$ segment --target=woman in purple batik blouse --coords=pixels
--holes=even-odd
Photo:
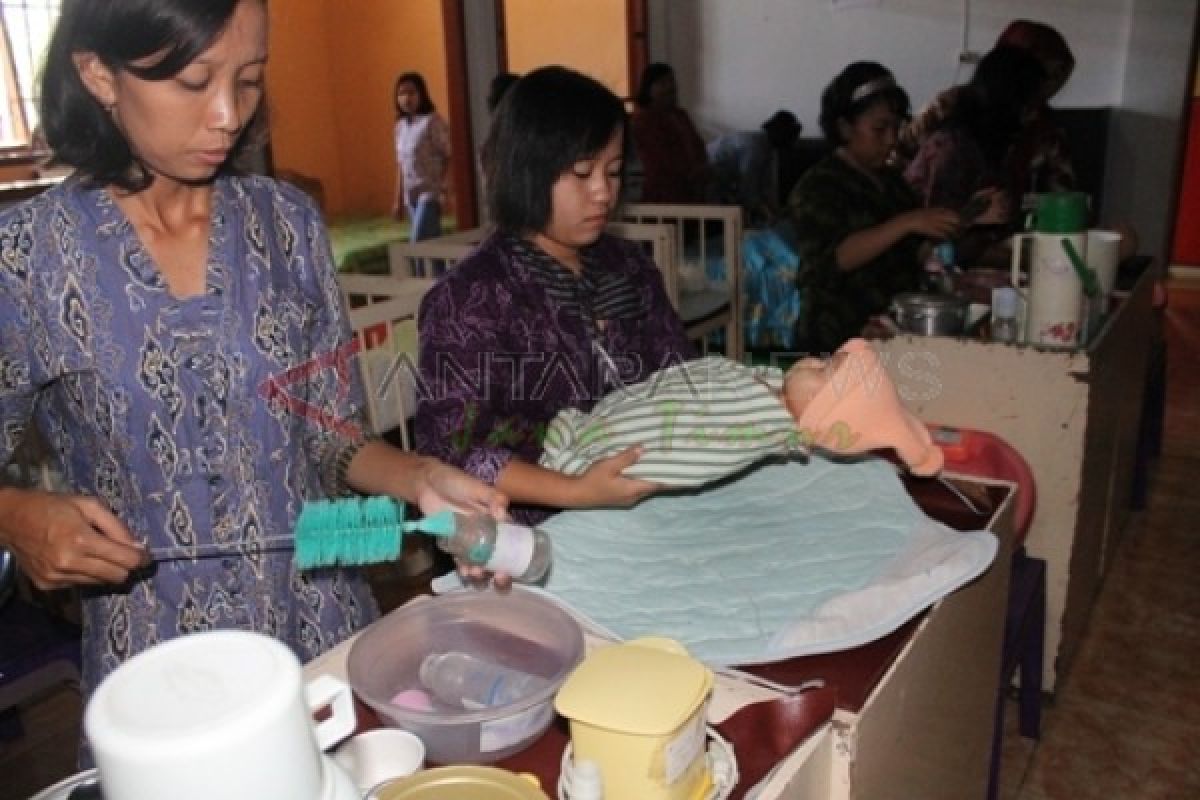
[[[161,641],[200,630],[236,628],[273,635],[308,661],[374,620],[377,610],[365,578],[353,569],[296,570],[286,543],[303,502],[353,489],[417,502],[426,513],[448,504],[501,514],[503,503],[496,490],[448,466],[391,448],[360,433],[362,390],[351,371],[336,369],[351,338],[320,213],[300,191],[263,177],[236,175],[230,166],[257,117],[267,55],[267,14],[264,0],[67,0],[51,41],[41,87],[42,119],[50,147],[77,172],[59,186],[0,214],[0,465],[7,461],[29,425],[37,424],[66,484],[59,493],[0,484],[0,541],[38,588],[80,587],[83,594],[83,674],[85,691],[125,660]]]
[[[546,424],[564,407],[588,411],[602,395],[692,355],[681,322],[670,305],[659,271],[637,246],[603,232],[618,199],[625,146],[626,116],[619,98],[596,81],[563,67],[547,67],[530,73],[512,87],[493,122],[483,153],[490,211],[498,229],[429,292],[420,309],[420,370],[423,381],[416,422],[417,447],[497,487],[511,500],[515,519],[532,523],[559,509],[631,505],[659,487],[621,475],[640,456],[635,448],[598,463],[581,476],[570,477],[537,466]]]

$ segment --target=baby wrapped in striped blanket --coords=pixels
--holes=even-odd
[[[862,339],[847,341],[829,360],[802,358],[787,371],[767,366],[749,367],[721,357],[706,357],[660,370],[645,381],[608,394],[588,413],[569,408],[559,413],[547,428],[540,465],[571,475],[581,474],[596,462],[617,455],[633,447],[641,447],[642,455],[624,475],[672,487],[696,487],[734,474],[764,459],[818,448],[837,454],[855,454],[892,447],[913,473],[929,476],[941,470],[943,459],[924,425],[905,409],[875,350]]]

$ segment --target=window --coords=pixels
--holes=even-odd
[[[0,24],[4,30],[0,41],[0,146],[0,150],[19,153],[32,151],[32,133],[38,125],[37,77],[40,71],[42,59],[61,6],[60,0],[0,0]]]

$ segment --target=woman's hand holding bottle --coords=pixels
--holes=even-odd
[[[1007,224],[1011,214],[1011,204],[1006,193],[996,188],[986,188],[975,193],[960,212],[961,223],[964,228],[977,225],[984,226]]]

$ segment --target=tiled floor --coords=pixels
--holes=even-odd
[[[1168,406],[1164,450],[1156,465],[1147,510],[1136,514],[1105,582],[1085,639],[1069,676],[1043,714],[1043,737],[1036,745],[1015,733],[1016,708],[1009,710],[1001,791],[1002,800],[1185,800],[1200,798],[1200,578],[1200,525],[1200,494],[1194,488],[1200,467],[1200,293],[1173,293],[1166,321],[1168,341]],[[0,743],[0,800],[18,800],[72,772],[79,725],[79,701],[72,692],[60,689],[24,710],[25,737]],[[392,603],[405,587],[394,580],[383,585]]]

